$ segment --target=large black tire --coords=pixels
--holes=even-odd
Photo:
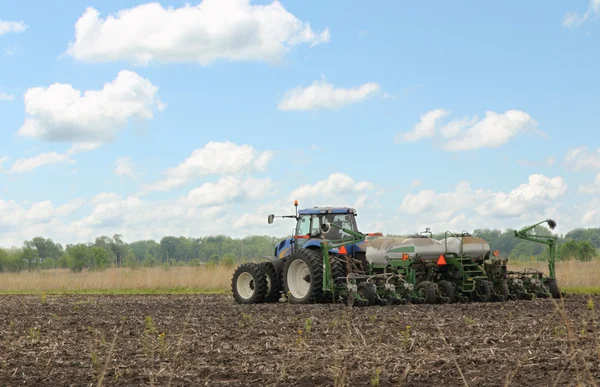
[[[438,300],[442,303],[448,303],[448,304],[456,302],[455,290],[451,282],[446,280],[442,280],[437,282],[438,286],[437,293]]]
[[[241,304],[249,304],[262,303],[264,300],[267,293],[267,278],[265,273],[262,269],[259,264],[253,263],[246,263],[239,266],[235,271],[232,280],[232,292],[236,301]]]
[[[261,262],[260,266],[266,275],[267,279],[267,291],[264,300],[266,302],[277,302],[281,296],[282,284],[281,280],[277,276],[274,265],[269,262]]]
[[[335,283],[345,283],[345,280],[346,274],[347,276],[345,262],[340,258],[335,257],[331,261],[331,271],[334,284]]]
[[[317,303],[323,301],[323,277],[322,256],[317,251],[306,248],[302,248],[291,255],[287,259],[283,269],[283,282],[284,290],[288,295],[290,303],[298,304]]]
[[[478,280],[475,286],[475,290],[472,294],[472,301],[479,302],[490,302],[492,294],[491,289],[491,283],[487,280]]]
[[[415,291],[420,299],[421,303],[429,304],[433,304],[437,303],[437,295],[436,288],[435,284],[429,281],[420,281],[415,288]]]
[[[551,296],[555,299],[560,299],[561,297],[561,293],[556,280],[555,278],[549,278],[547,281],[547,285]]]

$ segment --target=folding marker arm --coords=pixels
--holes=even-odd
[[[547,222],[549,226],[552,231],[556,226],[556,222],[550,218],[532,225],[519,230],[515,230],[514,234],[517,238],[542,244],[549,246],[549,257],[548,261],[549,265],[549,275],[551,278],[555,278],[555,245],[557,238],[556,236],[547,236],[531,234],[527,233],[539,225]]]

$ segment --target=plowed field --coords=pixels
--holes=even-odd
[[[518,386],[588,385],[600,383],[600,329],[596,310],[600,303],[600,297],[572,296],[565,299],[562,312],[551,300],[493,303],[350,308],[343,305],[308,305],[266,304],[245,306],[236,304],[230,296],[185,295],[129,296],[0,296],[0,385],[134,385],[312,386],[316,385],[379,386],[397,385],[418,386],[499,386],[508,384]]]

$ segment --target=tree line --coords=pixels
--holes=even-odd
[[[121,234],[97,237],[94,242],[62,245],[50,239],[39,236],[24,242],[22,247],[13,249],[0,249],[0,272],[16,272],[24,270],[67,268],[77,272],[84,270],[100,270],[110,267],[151,267],[163,265],[180,265],[193,266],[217,264],[231,266],[243,261],[253,260],[261,256],[272,256],[276,244],[285,237],[261,236],[251,236],[236,239],[223,235],[201,237],[165,236],[160,241],[150,240],[141,240],[125,244]],[[501,256],[514,260],[546,260],[547,246],[515,238],[512,229],[504,230],[483,228],[474,230],[472,235],[480,237],[488,242],[492,250],[498,250]],[[589,261],[597,257],[600,250],[600,228],[579,229],[571,231],[564,235],[556,235],[558,239],[557,256],[558,261],[574,260]],[[537,226],[535,232],[542,235],[554,235],[547,227]],[[434,238],[443,240],[445,234],[435,234]]]

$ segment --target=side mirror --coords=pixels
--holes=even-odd
[[[268,214],[268,223],[271,224],[273,223],[274,219],[274,214],[270,214],[269,216]]]
[[[327,219],[324,219],[320,226],[321,231],[324,233],[330,232],[329,231],[331,226],[330,225]]]

